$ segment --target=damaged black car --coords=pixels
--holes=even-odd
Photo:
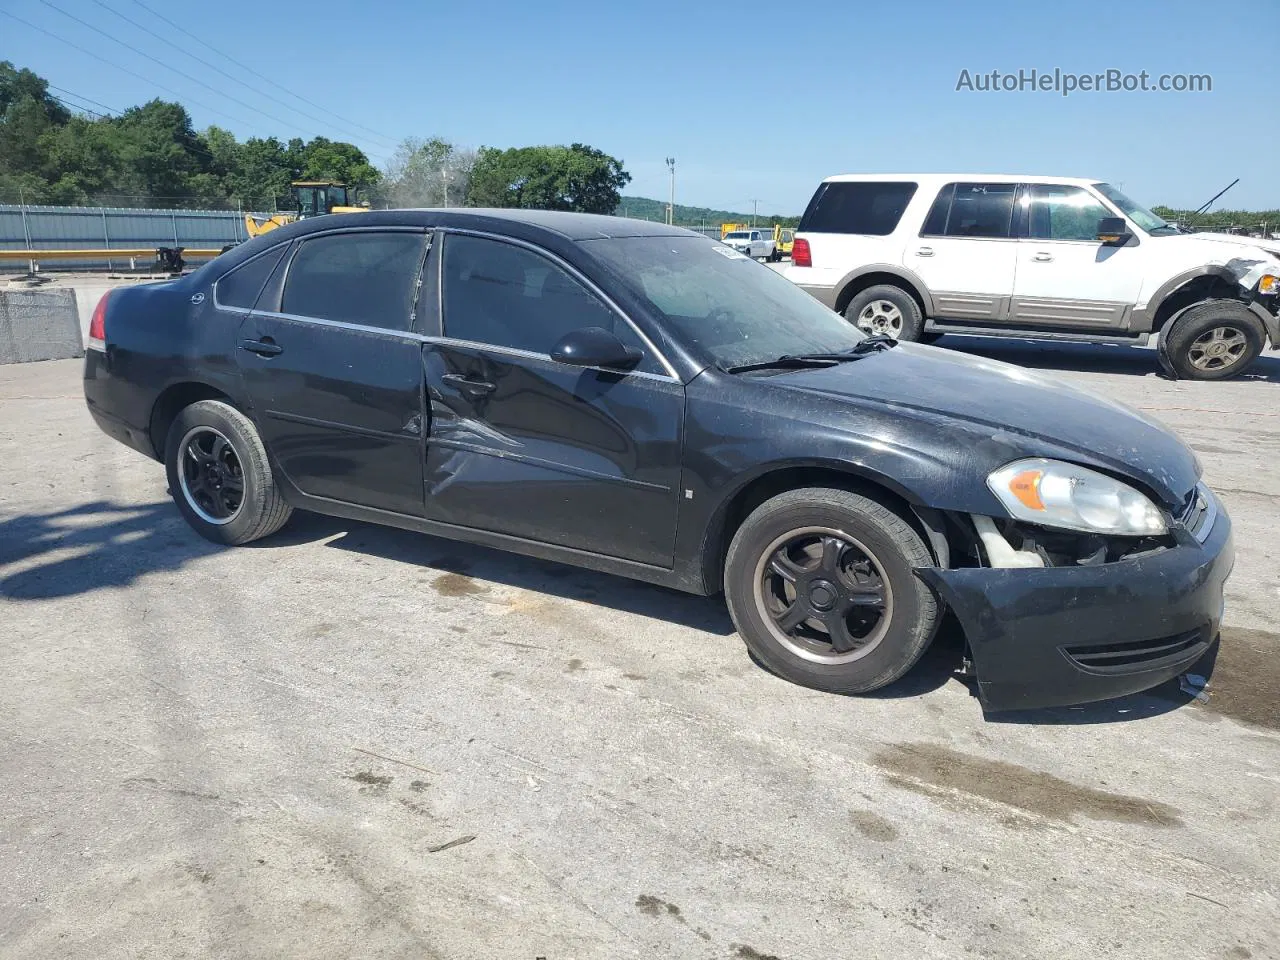
[[[407,210],[324,216],[300,221],[236,246],[186,277],[111,291],[94,311],[83,381],[88,410],[106,433],[164,464],[175,505],[199,534],[219,544],[242,544],[276,533],[297,509],[389,525],[626,576],[700,595],[723,593],[737,630],[759,663],[792,682],[835,693],[866,693],[895,682],[921,658],[949,608],[966,634],[963,653],[984,706],[994,710],[1085,702],[1147,689],[1186,670],[1216,643],[1233,555],[1231,523],[1190,449],[1165,427],[1134,410],[1016,366],[864,333],[767,267],[694,232],[630,219],[535,211]]]

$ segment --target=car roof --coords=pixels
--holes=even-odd
[[[521,224],[557,233],[570,240],[602,239],[623,237],[701,235],[683,228],[645,220],[597,214],[529,209],[491,208],[408,208],[403,210],[377,211],[352,216],[367,216],[371,213],[422,214],[420,221],[436,225],[463,227],[469,225],[479,226],[486,220],[492,227],[494,220],[511,224]]]
[[[1063,183],[1082,186],[1105,182],[1097,178],[1019,174],[1002,174],[962,172],[960,173],[891,173],[875,174],[867,173],[831,175],[822,182],[890,181],[945,182],[961,181],[969,182]]]

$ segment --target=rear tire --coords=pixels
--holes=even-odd
[[[165,462],[170,492],[183,517],[202,536],[217,544],[240,545],[265,537],[279,530],[293,514],[277,486],[261,439],[249,418],[224,401],[202,400],[181,410],[169,428],[165,446]]]
[[[1233,300],[1207,300],[1188,309],[1161,335],[1169,361],[1178,377],[1191,380],[1221,380],[1233,377],[1243,372],[1261,352],[1265,344],[1266,331],[1258,317],[1243,303]]]
[[[918,342],[923,334],[924,318],[919,305],[911,294],[902,288],[889,284],[871,286],[856,295],[845,309],[844,315],[847,320],[869,335],[884,334],[899,340]]]
[[[867,693],[896,681],[914,665],[932,641],[943,609],[935,594],[913,572],[913,568],[934,566],[932,555],[914,528],[896,513],[869,497],[834,488],[803,488],[776,495],[753,511],[734,535],[726,560],[724,591],[731,616],[750,653],[770,671],[799,685],[841,694]]]

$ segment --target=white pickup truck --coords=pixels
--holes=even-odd
[[[756,229],[748,230],[732,231],[724,235],[722,242],[732,247],[739,252],[754,259],[764,259],[772,262],[782,259],[777,251],[772,232]]]

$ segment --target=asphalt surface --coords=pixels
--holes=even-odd
[[[77,360],[0,368],[0,958],[737,958],[930,957],[1069,958],[1181,956],[1230,960],[1280,956],[1280,709],[1280,577],[1280,356],[1268,356],[1250,378],[1214,385],[1161,380],[1149,351],[946,340],[941,344],[1048,369],[1160,416],[1194,446],[1237,525],[1238,562],[1229,583],[1224,641],[1204,703],[1172,686],[1098,705],[985,718],[968,688],[947,670],[959,643],[952,630],[906,679],[877,697],[845,698],[808,691],[767,675],[750,661],[720,602],[403,532],[300,514],[279,535],[251,548],[219,549],[190,532],[167,497],[162,468],[99,434],[83,409]]]

